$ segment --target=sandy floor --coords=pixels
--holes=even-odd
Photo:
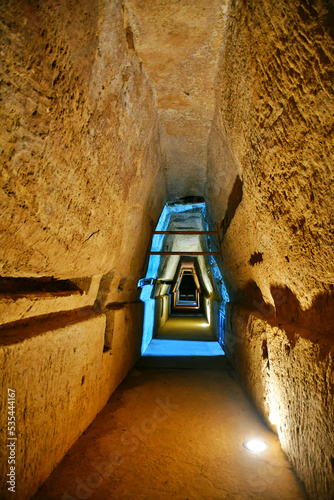
[[[300,500],[306,497],[281,449],[276,435],[265,427],[234,378],[231,369],[198,369],[134,369],[113,395],[106,406],[72,448],[36,495],[34,499],[100,499],[191,500],[254,499],[273,500],[277,499]],[[262,437],[269,445],[269,449],[260,455],[253,454],[244,449],[243,442],[253,436]]]

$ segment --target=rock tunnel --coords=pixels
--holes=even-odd
[[[1,498],[132,498],[194,498],[332,499],[334,495],[333,255],[334,5],[330,0],[46,0],[3,0],[0,5],[1,39],[1,227],[0,236],[1,484]],[[122,477],[110,485],[101,473],[98,487],[77,482],[77,489],[57,489],[51,473],[68,454],[110,404],[111,414],[118,415],[117,396],[124,378],[133,390],[146,384],[154,391],[154,379],[170,385],[171,401],[180,395],[175,426],[182,421],[182,405],[192,393],[203,407],[209,385],[215,388],[213,412],[197,435],[197,450],[190,454],[190,442],[175,440],[175,453],[189,454],[188,462],[201,453],[193,480],[184,471],[176,482],[156,473],[154,490],[133,476],[134,489],[121,489]],[[288,488],[275,468],[267,469],[269,480],[257,477],[264,462],[235,466],[239,479],[233,482],[223,478],[214,454],[209,460],[202,449],[201,434],[226,427],[231,419],[220,400],[231,382],[236,396],[261,416],[282,468],[292,474],[295,491]],[[208,325],[224,361],[215,373],[197,368],[171,372],[138,368],[151,341],[162,339],[168,321],[182,318],[189,325],[192,318]],[[161,415],[172,411],[158,398],[155,437],[173,432]],[[127,463],[135,470],[141,458],[132,438],[133,452]],[[188,391],[175,385],[177,373],[187,382]],[[205,483],[205,463],[216,479]],[[220,456],[231,462],[234,453],[224,449]],[[198,413],[189,411],[183,432]],[[189,342],[205,342],[205,338],[190,334]],[[126,411],[134,418],[138,408]]]

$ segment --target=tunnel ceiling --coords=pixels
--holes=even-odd
[[[228,2],[224,0],[199,1],[187,0],[182,1],[146,0],[125,0],[127,29],[135,50],[140,58],[153,88],[158,109],[160,136],[164,164],[166,171],[169,197],[177,197],[186,194],[200,195],[204,193],[206,180],[207,146],[214,110],[214,86],[223,34],[223,25]]]

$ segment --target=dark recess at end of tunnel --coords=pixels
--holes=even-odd
[[[169,206],[181,205],[185,205],[199,203],[204,203],[205,201],[203,196],[196,196],[190,195],[168,202]]]

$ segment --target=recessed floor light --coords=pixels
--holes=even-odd
[[[250,451],[254,453],[260,453],[266,450],[268,447],[267,443],[259,439],[254,439],[256,438],[248,440],[242,444],[248,451]]]

